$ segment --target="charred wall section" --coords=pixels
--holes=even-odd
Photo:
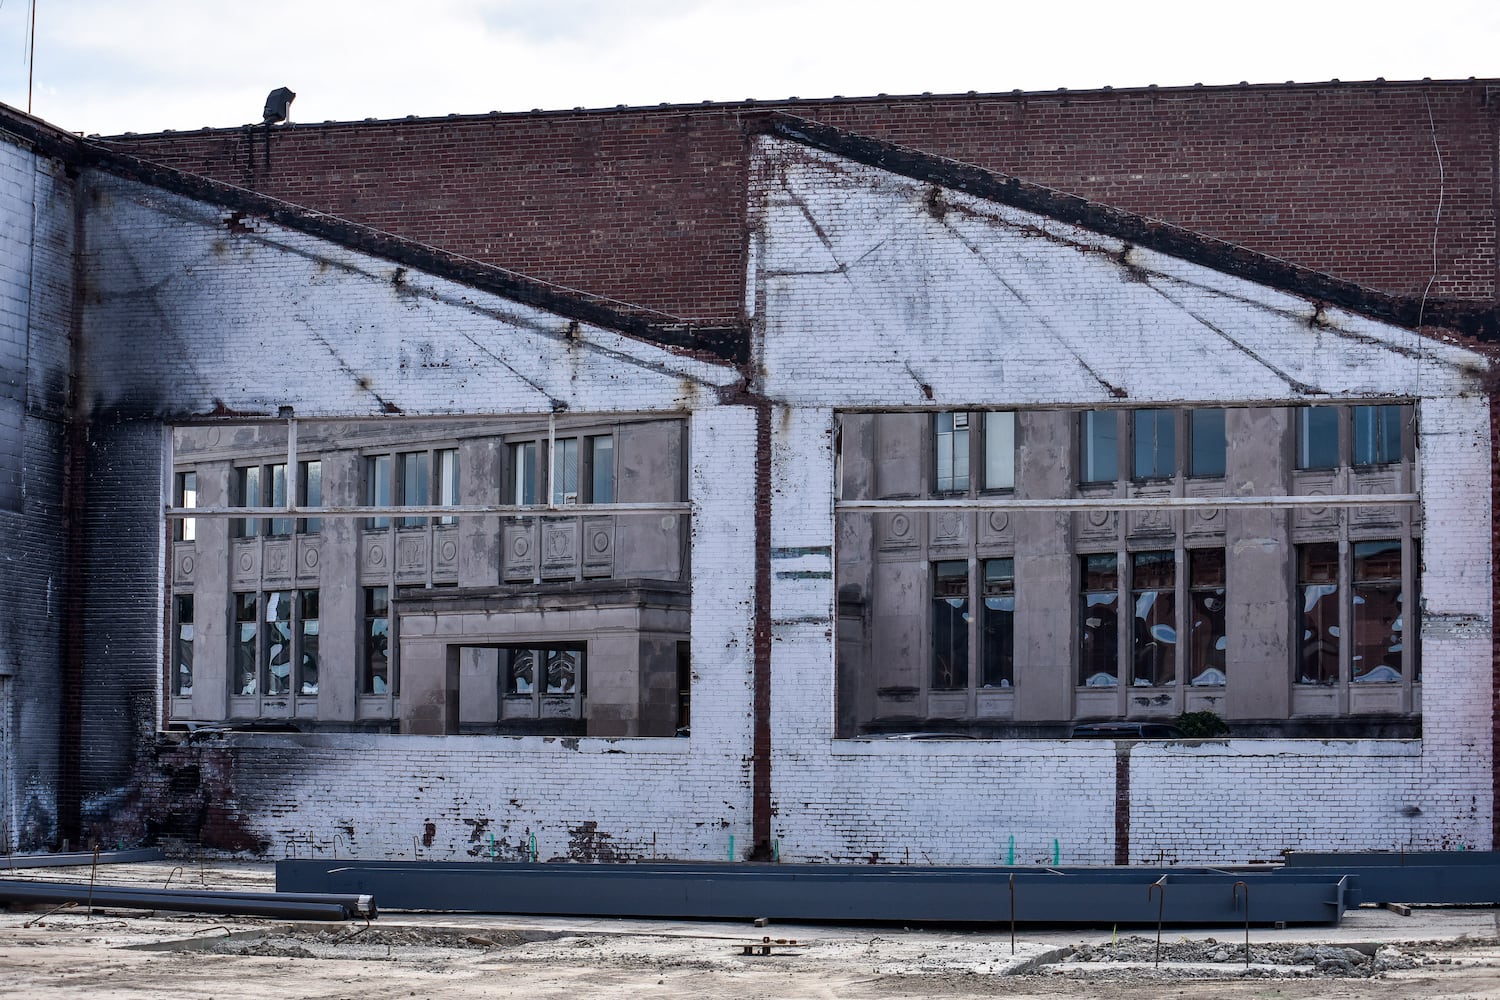
[[[52,844],[57,836],[57,771],[61,693],[59,669],[65,575],[62,523],[63,458],[69,388],[70,330],[74,314],[75,199],[73,182],[62,165],[0,136],[0,535],[6,539],[0,571],[0,792],[0,842],[22,850]]]
[[[163,608],[161,577],[163,538],[161,523],[164,428],[157,422],[95,420],[88,428],[81,601],[84,657],[75,706],[83,735],[77,777],[82,836],[90,843],[97,824],[113,814],[161,713],[159,702]]]

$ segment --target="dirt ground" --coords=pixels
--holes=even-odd
[[[1251,929],[1249,966],[1245,962],[1243,929],[1166,931],[1157,969],[1155,931],[1114,935],[1108,930],[1020,931],[1013,955],[1008,928],[973,930],[749,924],[386,913],[372,923],[290,924],[285,921],[71,909],[0,913],[0,997],[181,998],[318,998],[358,1000],[393,998],[711,997],[766,998],[1009,997],[1090,998],[1122,990],[1142,1000],[1196,996],[1338,1000],[1357,997],[1445,998],[1500,997],[1500,909],[1418,908],[1409,916],[1367,907],[1348,913],[1339,928]],[[100,875],[112,883],[270,888],[268,866],[215,867],[113,866]],[[88,881],[88,872],[54,869],[25,871],[22,877]],[[743,953],[771,937],[770,955]]]

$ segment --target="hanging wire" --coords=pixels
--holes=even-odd
[[[1439,190],[1433,226],[1432,247],[1432,274],[1424,289],[1419,309],[1418,328],[1422,326],[1422,320],[1428,295],[1438,275],[1439,269],[1438,243],[1441,218],[1445,193],[1445,168],[1438,140],[1430,98],[1424,95],[1431,136],[1439,174]]]
[[[34,78],[34,62],[35,42],[36,10],[38,0],[31,0],[30,5],[28,24],[28,54],[27,58],[28,74],[27,115],[32,114],[32,105]]]

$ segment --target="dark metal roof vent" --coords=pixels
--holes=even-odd
[[[267,125],[283,122],[287,119],[290,105],[297,95],[287,87],[280,87],[270,93],[267,98],[263,114],[263,123]]]

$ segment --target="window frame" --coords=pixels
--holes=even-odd
[[[1178,414],[1185,411],[1162,407],[1143,407],[1130,410],[1130,479],[1136,483],[1167,482],[1176,478],[1186,462],[1179,460],[1178,439]],[[1143,444],[1148,430],[1151,443],[1147,451],[1149,463],[1143,468]],[[1166,433],[1162,434],[1164,423]]]
[[[524,507],[562,508],[585,504],[608,504],[617,502],[618,478],[617,455],[618,427],[601,428],[576,427],[553,435],[510,435],[506,437],[506,495],[514,505]],[[570,475],[575,486],[572,490],[565,489]]]
[[[971,562],[967,559],[933,560],[929,570],[929,666],[927,685],[929,692],[966,692],[970,687],[972,647],[969,634],[972,620]],[[939,623],[944,617],[948,620],[946,650],[939,646]]]
[[[316,690],[304,693],[306,637],[303,624],[309,620],[304,613],[307,595],[312,594],[314,602],[320,603],[320,588],[292,586],[281,589],[231,590],[229,609],[231,626],[226,676],[231,702],[252,700],[259,705],[272,701],[284,701],[291,705],[297,698],[316,699]],[[285,690],[272,691],[273,628],[284,621],[286,625],[288,643],[286,649],[288,670]],[[288,618],[271,618],[270,595],[288,595]],[[321,650],[315,643],[313,655],[316,659],[315,673],[321,673]],[[252,618],[245,618],[242,612],[251,608]],[[253,633],[247,637],[246,626],[253,626]],[[245,669],[248,642],[249,670]],[[247,677],[252,686],[247,690]],[[248,605],[245,598],[253,599]]]
[[[581,719],[586,716],[589,658],[589,644],[587,640],[552,639],[522,640],[498,646],[497,697],[501,707],[500,714],[501,721],[523,719]],[[552,658],[556,653],[574,656],[572,689],[551,691],[550,677]],[[538,654],[532,663],[533,677],[528,691],[515,690],[515,656],[521,653]],[[566,713],[548,712],[564,702],[569,706]],[[549,684],[537,683],[543,671],[549,676]],[[525,706],[529,709],[523,713],[516,712],[517,706]]]
[[[182,508],[197,508],[199,498],[198,473],[196,467],[174,470],[173,481],[173,505]],[[184,517],[175,519],[172,535],[174,541],[196,543],[196,518]]]
[[[1199,480],[1223,479],[1227,477],[1228,461],[1228,407],[1192,407],[1181,410],[1184,415],[1184,429],[1186,440],[1182,465],[1185,476],[1190,479]],[[1198,446],[1200,417],[1205,417],[1210,414],[1217,414],[1218,462],[1215,469],[1208,471],[1200,470],[1198,466]]]
[[[1121,591],[1122,578],[1120,554],[1112,550],[1105,552],[1075,552],[1075,559],[1080,574],[1076,591],[1078,616],[1074,647],[1076,659],[1074,681],[1078,689],[1119,688],[1121,684],[1121,623],[1124,607]],[[1104,606],[1106,601],[1090,599],[1108,594],[1113,612],[1113,632],[1105,631],[1106,621],[1101,617],[1098,625],[1090,626],[1089,609]],[[1100,651],[1091,657],[1086,656],[1088,629],[1100,630],[1095,634],[1108,636],[1108,642],[1094,642],[1091,648]],[[1107,587],[1089,585],[1095,574],[1112,574],[1114,585]],[[1108,568],[1102,564],[1105,558],[1111,562]],[[1100,564],[1093,568],[1090,561],[1096,561]]]
[[[392,611],[392,587],[385,585],[361,587],[358,692],[361,697],[393,698],[399,694],[399,680],[397,644],[394,640],[395,615]],[[384,690],[375,690],[376,675],[374,665],[378,644],[375,640],[377,636],[383,639],[381,658],[384,662],[380,677],[385,685]]]
[[[1017,472],[1016,455],[1021,431],[1015,409],[972,409],[933,412],[930,416],[926,442],[929,455],[927,463],[928,494],[935,497],[971,497],[981,495],[1012,493],[1016,487]],[[961,446],[955,441],[948,442],[949,466],[956,468],[961,454],[964,468],[961,485],[956,470],[944,481],[943,470],[944,437],[956,438],[961,434],[963,442]],[[943,430],[945,421],[952,421],[955,429]],[[1000,442],[1008,442],[1008,448],[1000,446]],[[964,426],[956,426],[961,417]]]
[[[172,698],[191,698],[193,693],[195,662],[195,597],[192,591],[181,591],[171,594],[171,619],[169,625],[169,688]]]
[[[418,447],[388,448],[363,453],[361,465],[362,480],[361,489],[367,506],[384,507],[417,506],[425,507],[458,505],[461,501],[462,471],[459,446],[452,442],[437,442]],[[431,523],[445,525],[457,523],[456,515],[410,515],[392,513],[365,517],[363,525],[365,531],[385,531],[393,526],[399,530],[424,529]],[[445,499],[451,490],[452,500]],[[447,475],[450,462],[452,474]]]
[[[1116,484],[1119,480],[1121,471],[1121,409],[1084,409],[1078,413],[1076,443],[1078,450],[1077,480],[1080,485],[1097,487]],[[1107,459],[1108,469],[1101,467]]]
[[[1415,599],[1420,582],[1420,539],[1400,534],[1377,537],[1352,537],[1343,542],[1322,541],[1297,544],[1295,558],[1293,672],[1293,687],[1339,689],[1385,685],[1412,686],[1421,683],[1421,610]],[[1395,619],[1401,633],[1401,661],[1399,669],[1386,664],[1356,674],[1356,662],[1363,647],[1357,630],[1363,625],[1358,609],[1364,600],[1359,591],[1362,585],[1367,589],[1395,590],[1394,602],[1401,609]],[[1335,604],[1331,610],[1338,629],[1334,651],[1336,670],[1331,677],[1326,669],[1317,678],[1307,679],[1302,667],[1308,640],[1306,586],[1334,587]],[[1359,549],[1374,546],[1396,546],[1400,560],[1396,575],[1370,579],[1360,579]],[[1304,551],[1316,548],[1333,549],[1333,580],[1307,581],[1304,569]],[[1382,667],[1398,676],[1367,677]]]
[[[1128,607],[1131,613],[1130,670],[1129,684],[1132,690],[1142,688],[1161,689],[1178,686],[1180,676],[1179,657],[1181,643],[1183,612],[1178,596],[1181,573],[1178,558],[1178,549],[1146,549],[1129,552],[1130,585]],[[1148,561],[1167,566],[1167,581],[1163,586],[1143,586],[1141,579]],[[1145,608],[1155,613],[1164,597],[1169,607],[1171,640],[1159,639],[1156,630],[1164,625],[1154,614],[1141,614]],[[1170,646],[1165,656],[1153,656],[1149,678],[1143,675],[1142,662],[1144,656],[1150,655],[1149,647]],[[1147,593],[1156,595],[1147,603]]]
[[[1366,404],[1353,404],[1348,407],[1351,430],[1351,448],[1349,464],[1354,469],[1368,469],[1402,464],[1406,456],[1406,429],[1411,411],[1409,405],[1398,403],[1370,403]],[[1394,444],[1394,456],[1388,454],[1388,446]],[[1361,450],[1369,450],[1369,457],[1362,457]]]
[[[1344,407],[1337,403],[1331,403],[1296,405],[1293,420],[1293,469],[1298,472],[1327,472],[1336,470],[1345,464],[1344,457],[1346,453],[1343,411]],[[1313,427],[1314,411],[1325,412],[1329,415],[1323,419],[1332,421],[1333,440],[1329,443],[1325,438],[1330,429],[1325,426]],[[1332,448],[1331,462],[1321,456]]]

